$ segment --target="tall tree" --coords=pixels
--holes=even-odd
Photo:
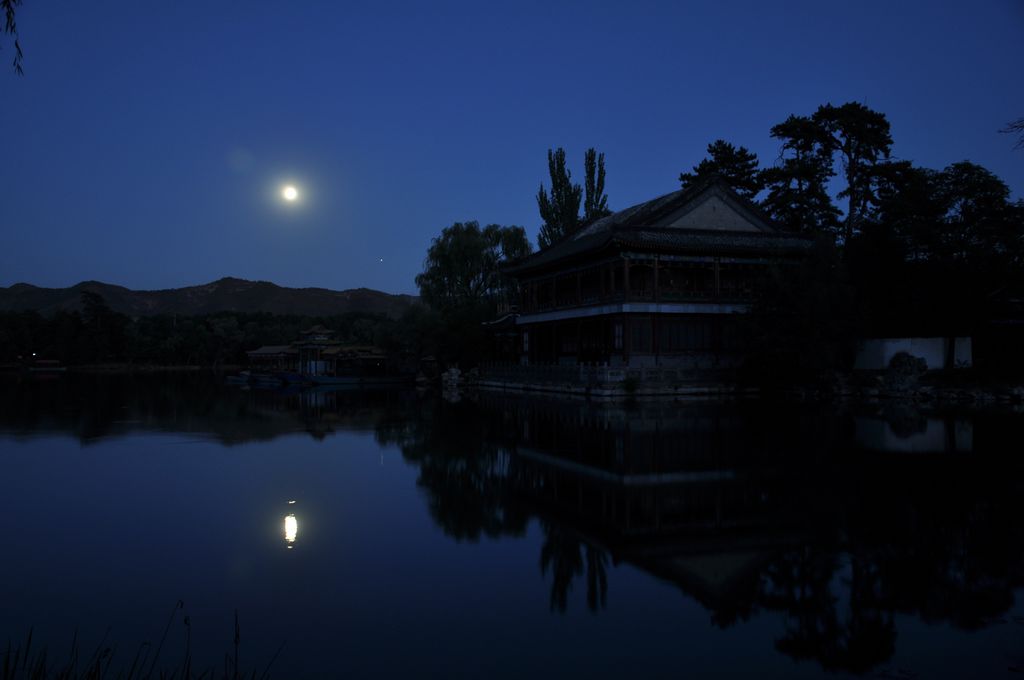
[[[877,208],[872,219],[873,227],[884,232],[904,249],[906,259],[913,261],[923,261],[928,259],[934,248],[938,227],[945,219],[945,211],[936,195],[938,173],[930,169],[913,166],[909,161],[894,161],[878,165],[876,169]]]
[[[941,224],[940,253],[947,258],[955,260],[972,260],[975,266],[987,267],[994,261],[1004,261],[1015,257],[1021,245],[1022,229],[1015,206],[1009,201],[1010,189],[1000,178],[983,167],[967,161],[962,161],[949,166],[937,175],[935,202],[946,210],[945,219]]]
[[[566,165],[565,150],[561,147],[553,151],[548,149],[548,164],[551,187],[550,193],[546,191],[542,182],[537,195],[538,208],[543,222],[538,237],[538,242],[541,248],[545,248],[564,236],[575,232],[579,224],[579,210],[582,197],[582,189],[580,185],[571,183],[571,174]]]
[[[516,281],[502,273],[501,266],[507,261],[523,257],[532,250],[523,227],[491,225],[481,228],[477,222],[456,223],[442,231],[429,247],[423,270],[415,279],[422,298],[433,313],[422,318],[427,324],[418,329],[422,345],[433,346],[439,359],[446,363],[453,362],[471,366],[486,356],[489,339],[481,323],[493,319],[500,303],[514,301],[519,296]]]
[[[760,178],[768,193],[762,204],[767,213],[775,220],[787,228],[804,234],[832,231],[837,227],[840,212],[833,203],[827,187],[828,181],[834,174],[827,134],[815,121],[807,117],[790,115],[787,120],[772,127],[770,135],[782,142],[778,165],[762,170]]]
[[[827,133],[830,149],[840,155],[847,187],[837,195],[841,198],[848,198],[848,205],[842,231],[844,242],[849,241],[869,214],[877,199],[874,189],[877,165],[889,157],[892,141],[889,123],[884,114],[874,111],[859,103],[850,102],[837,107],[827,104],[819,107],[811,119]]]
[[[682,172],[679,177],[682,187],[688,189],[715,175],[722,177],[739,195],[752,201],[762,188],[758,170],[758,160],[756,155],[743,146],[737,147],[730,143],[720,139],[708,144],[707,151],[709,157],[693,167],[693,173]]]
[[[585,186],[583,223],[588,223],[592,221],[611,214],[607,204],[607,196],[604,192],[605,176],[604,153],[598,154],[594,148],[589,148],[585,154]]]

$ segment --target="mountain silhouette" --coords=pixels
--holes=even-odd
[[[312,316],[341,314],[351,312],[373,313],[396,317],[417,300],[416,296],[390,294],[366,288],[360,288],[338,291],[321,288],[288,288],[264,281],[253,281],[227,277],[207,284],[164,290],[132,290],[125,287],[96,281],[85,281],[67,288],[44,288],[25,283],[18,283],[6,288],[0,287],[0,311],[17,311],[34,310],[46,315],[62,310],[80,309],[82,291],[89,291],[101,295],[113,310],[133,317],[168,314],[194,315],[228,311],[252,313],[258,312]]]

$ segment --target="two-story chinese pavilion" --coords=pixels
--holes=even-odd
[[[521,293],[519,316],[514,320],[519,333],[522,364],[599,364],[615,367],[721,368],[736,365],[737,327],[735,315],[747,311],[755,296],[755,286],[767,267],[776,263],[796,263],[810,250],[812,239],[781,231],[753,204],[740,197],[719,178],[699,186],[667,194],[594,221],[543,250],[509,265],[505,271],[519,281]]]

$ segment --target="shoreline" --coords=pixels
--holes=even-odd
[[[66,366],[51,368],[39,368],[21,367],[0,371],[0,375],[13,376],[57,376],[65,374],[116,374],[151,373],[211,372],[215,373],[234,372],[246,370],[246,366],[238,364],[210,365],[159,365],[137,364],[93,364],[89,365]]]

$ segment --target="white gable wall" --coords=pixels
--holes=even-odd
[[[731,204],[720,196],[712,194],[695,206],[687,206],[681,211],[669,216],[661,226],[673,228],[752,232],[761,232],[761,228]]]

